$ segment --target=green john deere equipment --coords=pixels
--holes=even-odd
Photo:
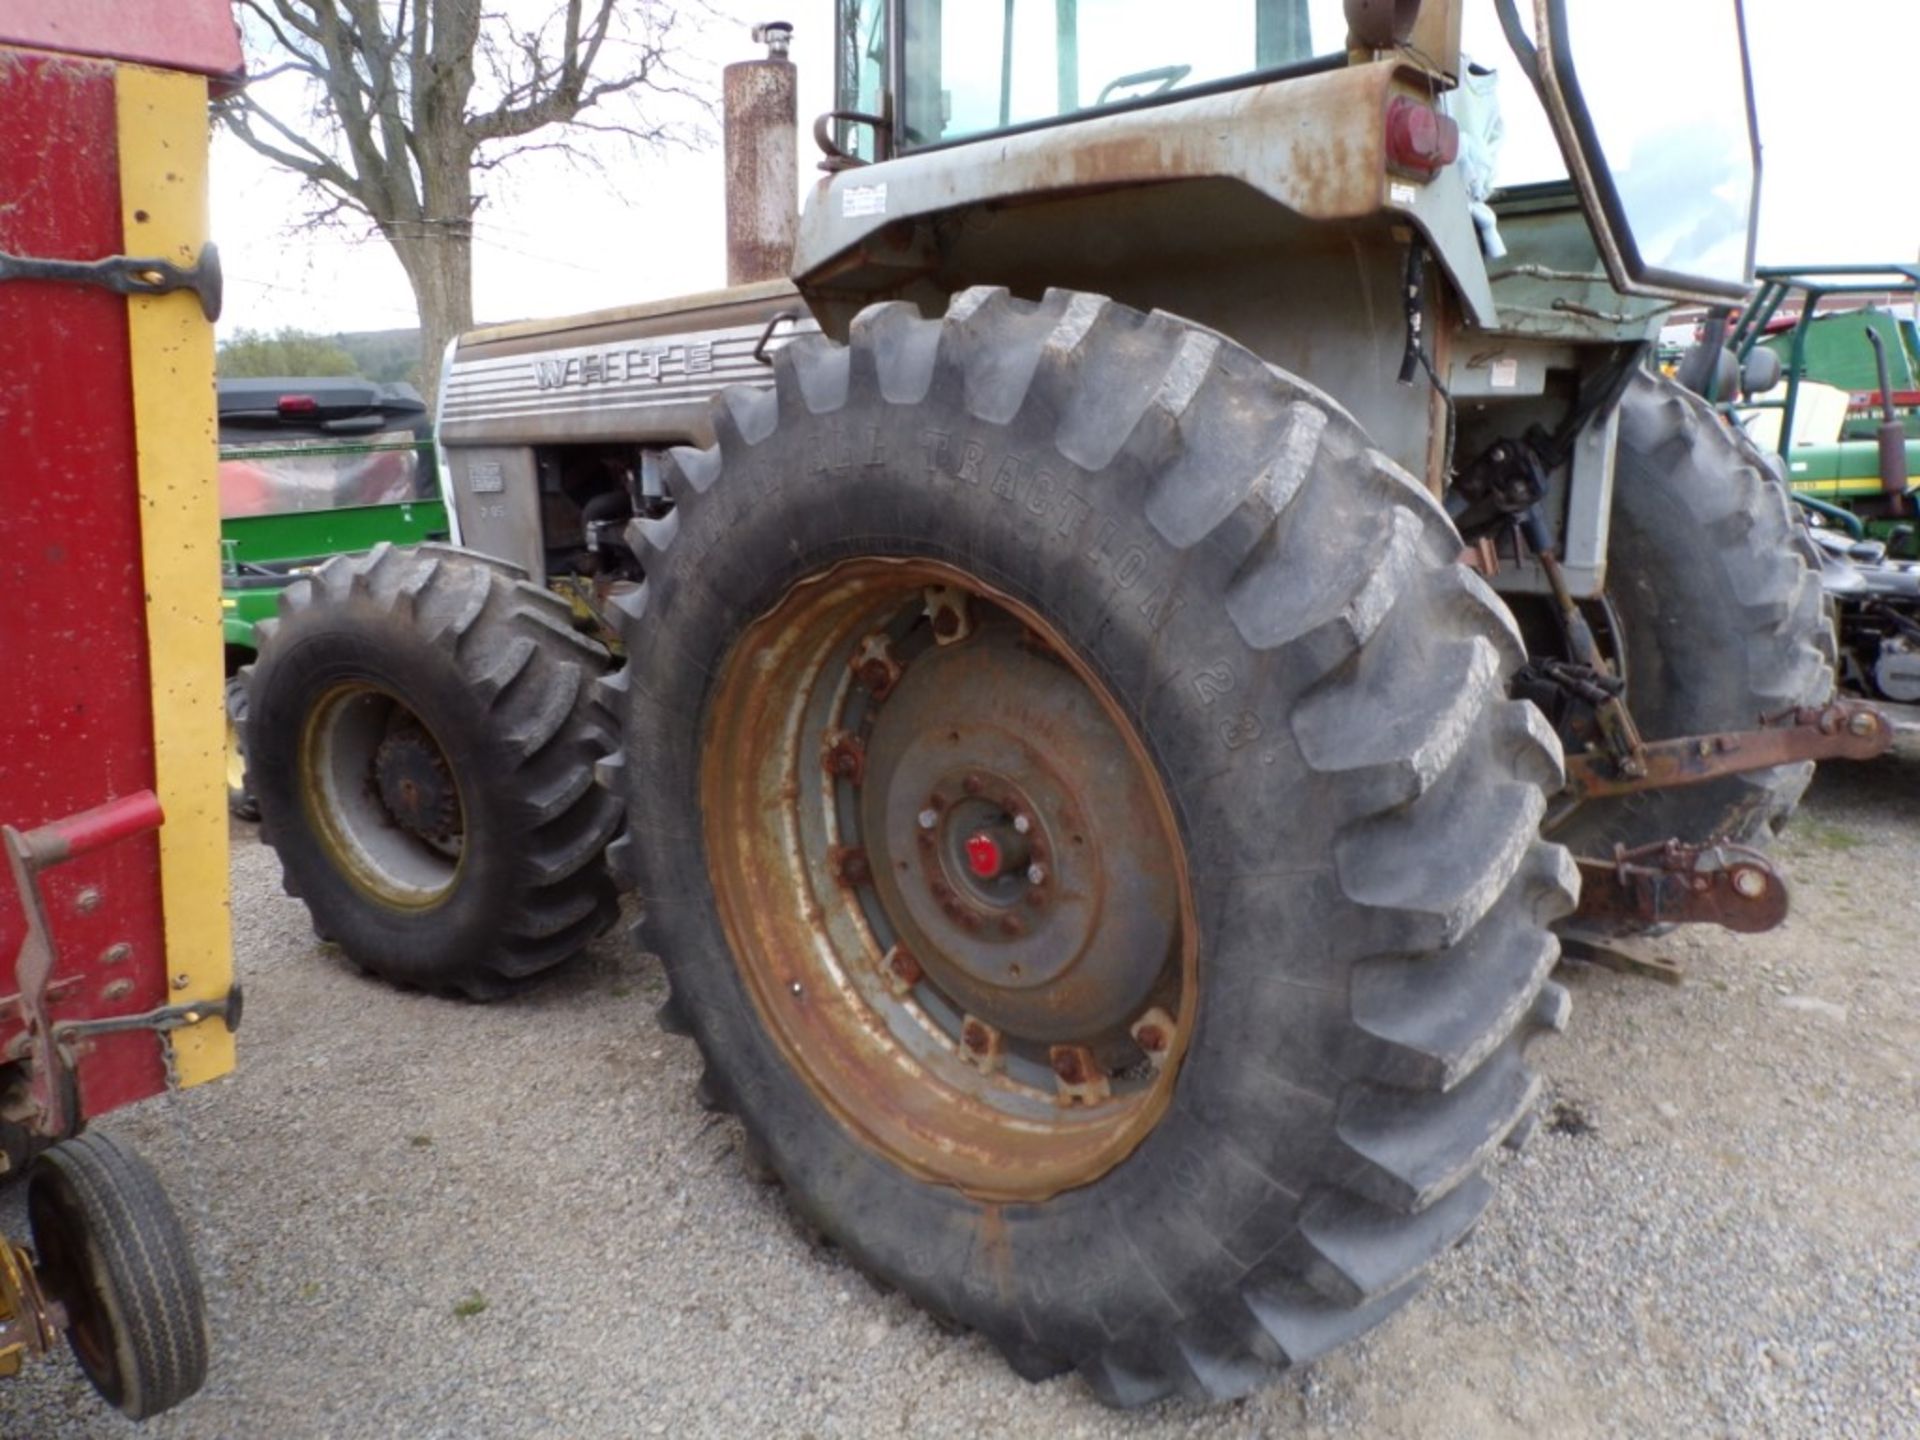
[[[1778,383],[1738,406],[1741,423],[1756,443],[1779,456],[1796,500],[1857,537],[1866,534],[1896,542],[1895,554],[1920,555],[1913,539],[1920,516],[1913,494],[1920,460],[1920,265],[1887,265],[1762,268],[1754,296],[1733,321],[1729,349],[1745,364],[1762,349],[1778,358]]]
[[[426,405],[411,385],[337,377],[223,378],[217,386],[227,732],[226,763],[229,809],[243,820],[259,818],[246,773],[247,688],[242,672],[258,652],[257,624],[275,614],[280,594],[292,580],[336,555],[364,552],[383,542],[407,545],[447,539],[448,523],[438,487]]]
[[[748,1151],[856,1266],[992,1343],[1029,1378],[1075,1370],[1109,1403],[1235,1396],[1366,1331],[1398,1308],[1488,1203],[1487,1157],[1526,1135],[1540,1092],[1527,1048],[1566,1019],[1559,950],[1685,921],[1764,930],[1786,913],[1785,884],[1760,849],[1824,757],[1878,753],[1890,738],[1875,711],[1835,700],[1824,603],[1778,482],[1703,400],[1647,370],[1648,343],[1673,304],[1738,305],[1749,292],[1758,159],[1739,5],[1628,4],[1205,0],[1175,10],[1114,0],[849,0],[835,9],[838,101],[813,127],[824,170],[798,216],[791,27],[761,26],[768,57],[728,69],[729,289],[468,333],[447,355],[437,425],[453,543],[335,560],[286,590],[251,686],[262,827],[321,929],[375,974],[472,996],[506,992],[577,952],[612,919],[614,882],[630,885],[672,988],[660,1020],[701,1048],[704,1102],[739,1117]],[[1501,98],[1566,166],[1560,182],[1495,188]],[[1646,105],[1644,55],[1601,30],[1658,33],[1691,76],[1679,104]]]
[[[1891,704],[1887,716],[1901,730],[1920,730],[1920,592],[1920,490],[1920,334],[1914,318],[1920,305],[1920,267],[1892,264],[1761,269],[1756,294],[1731,322],[1729,351],[1748,380],[1744,402],[1726,406],[1787,482],[1808,523],[1807,536],[1836,615],[1840,683],[1848,691]]]

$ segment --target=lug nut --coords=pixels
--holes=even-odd
[[[1036,863],[1030,865],[1026,872],[1026,878],[1031,885],[1039,886],[1047,880],[1047,873],[1043,865]]]
[[[964,1017],[960,1035],[961,1059],[986,1073],[995,1073],[1002,1068],[1002,1037],[996,1029],[987,1023],[970,1015]]]
[[[1143,1013],[1130,1028],[1131,1035],[1151,1064],[1158,1070],[1168,1062],[1174,1039],[1178,1032],[1177,1025],[1172,1016],[1162,1008],[1155,1006]]]
[[[822,759],[823,767],[827,774],[843,778],[858,786],[864,782],[865,750],[860,738],[845,731],[835,730],[828,732]]]
[[[922,970],[915,956],[903,947],[895,944],[882,959],[890,989],[897,995],[905,996],[922,978]]]
[[[851,887],[863,885],[869,881],[871,875],[868,858],[864,849],[857,847],[834,847],[829,862],[837,880],[842,886]]]
[[[933,830],[938,823],[939,815],[935,809],[929,807],[918,813],[918,824],[922,830]]]
[[[1015,832],[1025,835],[1031,831],[1032,825],[1030,817],[1024,813],[1019,813],[1013,816],[1012,823]]]

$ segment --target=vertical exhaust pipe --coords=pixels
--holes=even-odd
[[[793,27],[785,22],[770,22],[753,27],[754,40],[767,46],[766,58],[730,64],[723,73],[728,285],[734,286],[787,276],[798,232],[797,70],[787,55]]]
[[[1906,514],[1905,496],[1909,482],[1906,460],[1906,436],[1903,422],[1897,417],[1893,401],[1885,343],[1869,316],[1866,325],[1866,335],[1875,355],[1883,418],[1877,433],[1880,477],[1883,494],[1893,499],[1893,514]]]

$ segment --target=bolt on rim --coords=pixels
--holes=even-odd
[[[351,681],[330,688],[310,711],[302,730],[298,752],[300,796],[318,839],[336,868],[369,897],[399,909],[431,909],[453,892],[464,864],[465,807],[453,771],[437,738],[403,701],[382,687]]]
[[[703,737],[701,780],[709,868],[723,925],[764,1025],[793,1070],[853,1134],[907,1171],[987,1199],[1039,1200],[1098,1178],[1133,1151],[1166,1110],[1197,1008],[1197,948],[1191,887],[1172,806],[1140,735],[1089,668],[1031,608],[942,562],[870,558],[845,561],[802,582],[748,629],[722,669]]]

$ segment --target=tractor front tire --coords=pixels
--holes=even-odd
[[[259,807],[249,785],[247,771],[246,727],[248,708],[248,675],[244,670],[227,678],[224,696],[226,723],[226,744],[225,749],[228,809],[235,818],[251,822],[259,820]]]
[[[641,931],[672,983],[662,1024],[691,1033],[706,1059],[702,1098],[734,1112],[809,1224],[939,1318],[981,1330],[1027,1378],[1076,1369],[1108,1404],[1236,1396],[1374,1326],[1409,1298],[1426,1264],[1470,1230],[1490,1197],[1483,1162],[1532,1113],[1539,1089],[1523,1050],[1565,1016],[1548,923],[1571,907],[1577,882],[1565,852],[1537,837],[1547,793],[1561,785],[1560,747],[1535,708],[1506,698],[1522,649],[1503,605],[1455,559],[1461,543],[1441,509],[1325,396],[1212,333],[1093,296],[1052,291],[1038,304],[974,289],[936,322],[899,303],[860,314],[846,347],[806,338],[779,352],[771,389],[726,391],[715,403],[716,448],[672,454],[673,515],[629,531],[649,575],[623,626],[631,663],[605,686],[627,717],[625,761],[605,768],[636,818],[611,855],[648,896]]]
[[[397,984],[484,1001],[511,993],[573,956],[610,925],[618,908],[602,851],[620,823],[618,802],[593,782],[593,765],[616,743],[613,722],[595,701],[595,683],[610,666],[606,651],[574,630],[568,604],[504,563],[441,545],[399,550],[384,544],[366,555],[337,557],[282,593],[278,620],[265,623],[250,688],[249,775],[261,809],[263,838],[280,856],[286,889],[307,904],[316,930],[362,969]]]
[[[1662,377],[1642,373],[1631,382],[1622,402],[1606,589],[1625,654],[1625,701],[1647,740],[1753,729],[1762,716],[1827,702],[1834,687],[1834,640],[1817,569],[1810,568],[1790,500],[1753,451],[1700,398]],[[1582,802],[1550,832],[1579,855],[1596,858],[1657,841],[1762,843],[1784,825],[1812,777],[1813,764],[1804,762],[1724,778],[1705,784]]]

